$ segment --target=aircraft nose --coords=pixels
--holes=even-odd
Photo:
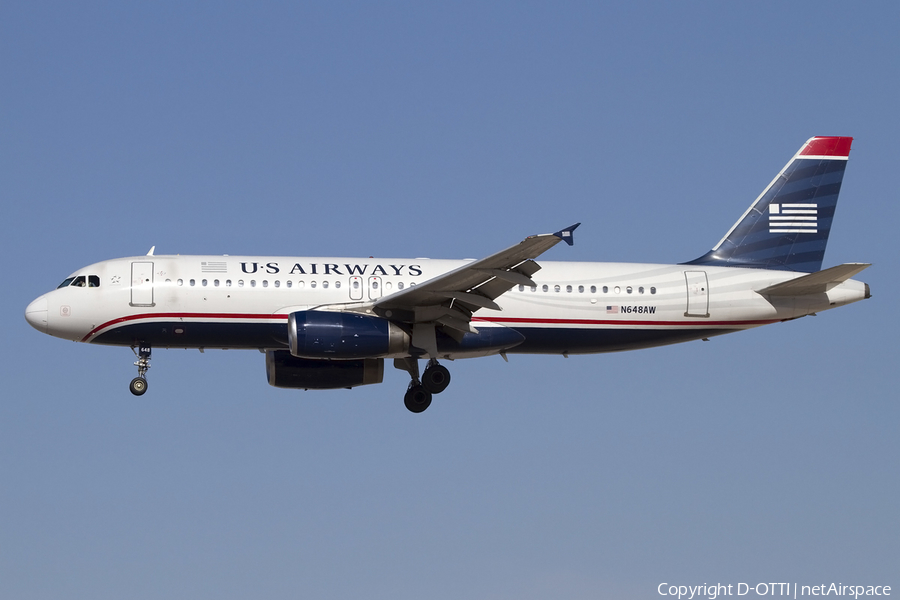
[[[46,296],[41,296],[28,305],[25,312],[25,319],[34,328],[44,333],[48,333],[48,302]]]

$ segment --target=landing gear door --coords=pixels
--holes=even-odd
[[[368,289],[369,299],[374,300],[382,297],[382,278],[378,276],[371,276],[367,279],[369,284]]]
[[[707,275],[705,271],[684,271],[687,289],[687,309],[683,316],[687,317],[709,317],[709,291]]]
[[[133,262],[132,267],[131,290],[131,306],[154,306],[153,283],[153,262]]]

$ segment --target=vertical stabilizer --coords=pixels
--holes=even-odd
[[[814,137],[807,141],[719,243],[709,253],[684,264],[745,267],[806,272],[810,273],[820,271],[852,141],[852,137]]]

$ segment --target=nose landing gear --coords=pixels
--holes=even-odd
[[[134,364],[138,369],[138,377],[134,378],[130,383],[129,388],[132,394],[136,396],[142,396],[146,391],[148,386],[145,375],[150,366],[151,350],[150,346],[142,346],[136,347],[132,346],[132,350],[139,359]]]
[[[450,374],[448,369],[438,363],[436,359],[431,358],[420,380],[419,373],[418,361],[414,356],[401,359],[395,359],[394,366],[399,369],[408,371],[412,380],[404,397],[404,403],[407,409],[414,413],[421,413],[430,406],[433,394],[442,393],[450,383]]]

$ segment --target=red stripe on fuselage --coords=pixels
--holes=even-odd
[[[651,321],[617,320],[566,319],[526,318],[509,317],[489,318],[473,317],[472,321],[519,324],[566,324],[589,325],[624,325],[648,327],[657,326],[712,326],[753,325],[762,325],[776,323],[781,319],[759,320],[717,321]]]

